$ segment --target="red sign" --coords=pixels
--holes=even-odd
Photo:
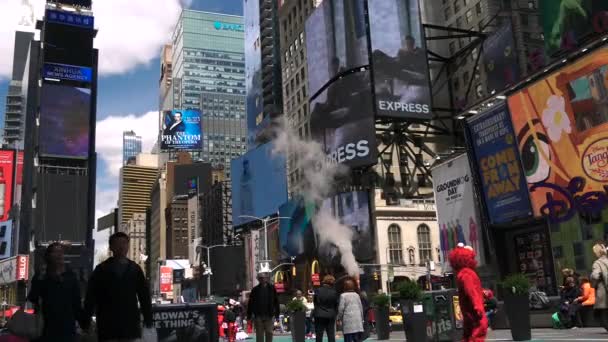
[[[14,166],[14,152],[9,150],[0,150],[0,221],[4,221],[8,220],[9,213],[12,206],[12,194]]]
[[[172,293],[173,277],[173,270],[171,267],[165,266],[161,266],[160,269],[160,292],[163,293]]]
[[[29,263],[28,256],[24,255],[21,255],[17,256],[17,280],[28,280],[28,273]]]
[[[318,273],[315,273],[311,275],[313,286],[319,286],[321,285],[320,276]]]

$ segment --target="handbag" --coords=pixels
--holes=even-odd
[[[43,332],[44,323],[42,315],[39,313],[30,314],[25,312],[23,308],[21,308],[14,314],[7,324],[7,329],[14,335],[32,340],[38,339],[42,336]]]

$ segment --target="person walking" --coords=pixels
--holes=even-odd
[[[64,246],[60,243],[56,242],[50,244],[45,251],[44,258],[47,270],[34,276],[27,300],[33,303],[36,312],[42,312],[44,322],[43,335],[38,341],[43,342],[50,342],[59,341],[72,342],[76,341],[76,321],[82,326],[83,313],[82,309],[80,285],[76,274],[66,267],[64,259]]]
[[[89,281],[85,302],[85,312],[87,320],[96,313],[97,331],[99,342],[109,342],[118,341],[123,342],[139,340],[142,335],[141,316],[143,316],[144,325],[147,329],[152,327],[152,309],[150,292],[143,272],[139,265],[127,258],[129,247],[129,236],[122,232],[117,232],[110,237],[109,244],[113,256],[96,267]]]
[[[591,279],[593,282],[595,290],[595,299],[594,312],[598,320],[605,329],[608,330],[608,259],[605,245],[598,243],[593,246],[593,251],[597,258],[592,267]]]
[[[363,320],[363,306],[359,295],[356,291],[356,282],[352,279],[347,279],[344,283],[344,292],[340,296],[337,319],[341,322],[342,328],[344,335],[344,342],[360,342],[363,331],[364,333]]]
[[[335,328],[339,297],[337,292],[334,287],[335,279],[332,275],[327,275],[323,278],[322,285],[316,292],[313,298],[314,305],[314,309],[313,313],[316,338],[316,342],[323,342],[323,333],[327,332],[329,342],[335,342],[336,333]]]
[[[254,287],[251,291],[247,308],[247,319],[249,322],[253,317],[256,334],[256,342],[272,342],[273,336],[274,318],[279,316],[279,305],[277,293],[273,285],[269,283],[269,273],[259,273],[258,278],[259,284]]]

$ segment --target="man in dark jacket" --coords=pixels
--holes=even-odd
[[[141,338],[142,333],[140,315],[143,315],[145,327],[152,327],[151,295],[142,270],[137,264],[126,257],[129,247],[129,236],[119,231],[111,236],[109,242],[113,257],[97,266],[90,279],[85,302],[85,313],[89,318],[96,312],[97,329],[99,341],[134,341]]]
[[[251,320],[253,317],[256,333],[256,342],[263,342],[265,337],[265,342],[272,342],[273,336],[274,318],[279,316],[279,305],[277,293],[273,285],[269,283],[269,273],[259,273],[258,278],[259,284],[253,288],[250,294],[247,310],[247,321]]]
[[[339,301],[339,296],[334,287],[335,279],[332,275],[326,275],[323,279],[323,286],[317,290],[316,290],[314,298],[314,318],[316,338],[316,342],[322,342],[324,332],[327,332],[329,342],[335,342],[336,333],[335,331],[335,327],[337,312]]]

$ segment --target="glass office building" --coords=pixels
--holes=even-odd
[[[202,132],[203,146],[200,153],[193,153],[193,157],[211,163],[215,166],[223,166],[229,177],[230,161],[246,152],[246,137],[247,133],[245,109],[245,68],[244,45],[244,28],[243,17],[190,10],[184,10],[173,34],[172,67],[173,105],[174,109],[199,109],[202,114]]]
[[[136,158],[138,154],[142,152],[142,140],[141,136],[137,136],[134,131],[124,131],[123,134],[123,165],[127,165],[130,159]]]

